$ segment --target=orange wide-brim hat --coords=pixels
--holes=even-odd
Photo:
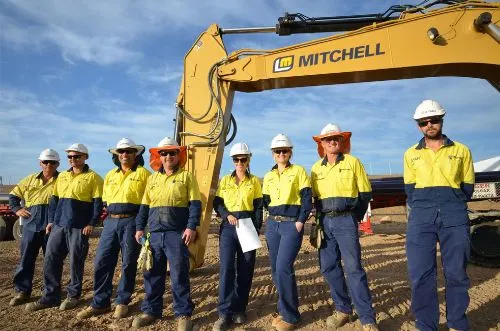
[[[163,150],[179,150],[179,166],[183,169],[187,161],[187,146],[179,146],[171,145],[169,146],[155,147],[149,149],[150,155],[150,166],[154,171],[158,171],[162,167],[162,163],[160,157],[159,152]]]
[[[318,154],[322,159],[325,155],[325,152],[323,148],[321,143],[321,139],[328,137],[337,136],[341,136],[344,138],[343,139],[340,151],[344,154],[349,154],[351,148],[350,139],[352,135],[352,132],[329,132],[321,135],[313,136],[313,140],[317,143],[317,148]]]

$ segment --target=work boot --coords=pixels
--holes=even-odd
[[[117,304],[119,305],[116,305],[115,310],[112,318],[119,319],[126,317],[128,314],[129,309],[128,305],[121,304]]]
[[[271,326],[274,327],[275,327],[278,322],[282,320],[280,315],[277,313],[275,313],[271,316],[273,317],[272,320]]]
[[[177,331],[191,331],[193,327],[193,324],[190,316],[181,316],[177,318]]]
[[[244,312],[238,312],[240,313],[235,313],[233,316],[233,323],[238,324],[242,324],[246,323],[247,319],[246,313]]]
[[[154,316],[149,314],[143,313],[142,314],[133,319],[132,327],[137,328],[141,328],[145,326],[147,326],[153,323],[157,318]]]
[[[95,316],[100,315],[106,313],[110,311],[110,307],[102,308],[95,308],[91,306],[88,307],[81,311],[76,315],[77,319],[86,319]]]
[[[61,304],[59,308],[59,309],[63,311],[75,308],[79,303],[79,299],[73,298],[66,298]]]
[[[378,326],[374,323],[369,323],[371,324],[363,324],[362,326],[362,330],[365,331],[379,331],[379,330]]]
[[[10,306],[16,306],[25,303],[30,298],[30,294],[23,292],[17,292],[15,296],[13,297],[9,303]]]
[[[334,328],[338,328],[348,323],[350,319],[351,315],[351,314],[344,313],[339,311],[334,311],[332,315],[331,316],[327,318],[326,322],[327,326]]]
[[[212,331],[224,331],[228,330],[230,322],[228,318],[225,316],[219,316],[218,320],[213,324]]]
[[[281,319],[280,320],[276,322],[274,326],[277,331],[285,331],[294,330],[295,328],[295,324],[289,323]]]
[[[49,308],[54,307],[54,305],[44,304],[38,301],[30,303],[28,303],[25,308],[26,311],[30,312],[34,312],[40,310]]]

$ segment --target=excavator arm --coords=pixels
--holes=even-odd
[[[199,238],[190,248],[191,269],[202,266],[212,211],[212,203],[217,187],[224,149],[233,128],[233,136],[237,125],[230,114],[235,91],[256,92],[273,89],[442,76],[454,76],[484,78],[498,88],[500,84],[500,33],[496,24],[500,19],[500,3],[490,3],[479,1],[467,1],[430,11],[420,9],[403,11],[398,18],[371,23],[356,30],[274,50],[262,50],[242,49],[227,55],[222,38],[223,29],[214,24],[201,34],[185,56],[183,78],[176,102],[177,108],[175,135],[181,144],[188,146],[188,158],[187,167],[197,178],[202,195],[203,213],[201,224],[198,230]],[[276,30],[279,34],[279,25]]]

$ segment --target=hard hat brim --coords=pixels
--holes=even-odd
[[[71,152],[71,151],[80,153],[88,155],[90,154],[87,152],[83,152],[79,150],[75,149],[66,149],[65,151],[66,153]]]
[[[43,161],[53,161],[60,162],[60,159],[56,158],[43,158],[39,157],[38,160]]]
[[[335,136],[341,136],[345,139],[344,140],[348,139],[352,136],[352,132],[330,132],[322,135],[312,136],[313,140],[320,143],[323,138]]]
[[[328,137],[337,136],[342,136],[343,138],[342,144],[341,147],[341,153],[346,154],[350,153],[350,139],[352,135],[352,132],[330,132],[322,135],[312,136],[313,140],[317,143],[317,148],[318,154],[322,159],[325,155],[325,153],[323,147],[321,143],[321,139]]]
[[[150,166],[154,171],[158,171],[162,167],[162,163],[160,157],[159,152],[165,150],[179,150],[179,166],[183,169],[187,161],[187,146],[181,146],[169,145],[171,146],[154,147],[149,149],[150,155]]]
[[[118,148],[112,148],[108,150],[111,153],[116,155],[120,154],[117,151],[117,150],[122,149],[135,149],[137,152],[137,154],[141,154],[144,152],[145,148],[145,146],[141,145],[135,145],[131,146]]]

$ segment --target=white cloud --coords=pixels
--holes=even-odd
[[[106,149],[114,146],[121,137],[131,137],[138,143],[149,147],[157,145],[158,140],[173,133],[173,113],[170,108],[160,104],[147,106],[131,104],[118,99],[112,99],[100,98],[95,101],[95,109],[87,116],[81,113],[77,117],[68,105],[73,105],[71,100],[64,100],[49,98],[41,98],[34,94],[12,89],[0,88],[0,107],[2,120],[0,124],[0,152],[3,156],[0,161],[0,168],[2,173],[11,175],[16,182],[29,171],[36,170],[37,163],[36,159],[41,150],[51,147],[62,153],[70,143],[79,142],[86,144],[91,152],[91,158],[88,163],[100,173],[104,174],[112,166]],[[64,160],[61,167],[67,167]]]
[[[35,156],[49,144],[61,151],[71,142],[79,141],[88,144],[92,152],[91,164],[104,172],[110,165],[107,149],[126,135],[147,146],[153,146],[163,137],[173,133],[174,104],[182,74],[182,53],[208,25],[215,22],[226,28],[252,26],[273,25],[285,10],[317,16],[378,12],[387,9],[386,4],[357,2],[361,7],[353,11],[351,2],[282,0],[272,3],[262,0],[253,1],[250,7],[259,9],[257,15],[248,9],[248,1],[154,1],[110,0],[106,1],[6,0],[0,5],[1,41],[32,56],[33,67],[40,67],[41,88],[19,80],[14,75],[3,80],[13,88],[0,87],[0,135],[0,171],[22,176],[31,163],[27,156]],[[261,176],[270,166],[272,161],[268,146],[273,136],[280,132],[289,134],[296,145],[294,160],[308,168],[317,157],[312,139],[327,122],[337,122],[346,130],[353,131],[353,153],[371,164],[400,160],[403,151],[420,137],[411,119],[412,110],[424,98],[436,98],[449,109],[444,129],[453,138],[469,143],[474,154],[484,155],[497,150],[494,144],[499,138],[498,94],[487,84],[479,80],[438,78],[277,90],[251,94],[237,93],[233,108],[239,130],[236,141],[248,141],[254,153],[253,168]],[[252,36],[224,36],[229,49],[249,48],[272,49],[311,38],[305,35],[283,38],[271,34]],[[59,65],[53,58],[54,44],[67,63],[89,62],[100,66]],[[31,67],[22,74],[36,76]],[[75,75],[87,70],[80,81]],[[127,66],[101,67],[120,63]],[[233,166],[224,161],[224,168]],[[148,51],[158,52],[152,55]]]
[[[136,77],[140,83],[145,84],[165,84],[173,82],[177,83],[181,81],[182,75],[182,66],[180,65],[175,68],[170,67],[166,65],[160,68],[143,68],[137,65],[133,65],[127,70],[127,74],[131,76]]]
[[[139,45],[142,39],[149,35],[161,36],[190,43],[195,40],[197,34],[203,31],[212,23],[219,23],[223,28],[263,26],[275,26],[278,17],[287,10],[291,12],[302,12],[309,16],[325,16],[345,14],[352,10],[353,5],[340,1],[318,1],[313,3],[300,1],[282,1],[273,3],[263,0],[252,0],[251,8],[258,8],[258,12],[249,10],[247,0],[215,0],[210,2],[195,0],[144,0],[140,1],[126,0],[86,1],[82,0],[72,1],[47,0],[43,1],[19,0],[6,0],[0,10],[0,17],[2,21],[2,38],[11,46],[28,48],[33,46],[56,45],[60,50],[62,58],[69,63],[84,61],[105,65],[120,63],[130,63],[143,56]],[[374,5],[366,7],[361,2],[356,5],[361,14],[375,10]],[[387,8],[377,5],[381,12]],[[277,43],[286,44],[285,38]]]

